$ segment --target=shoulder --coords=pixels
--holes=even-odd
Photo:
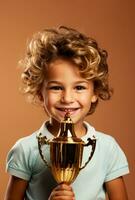
[[[97,139],[97,147],[96,151],[98,156],[102,157],[102,160],[104,164],[104,168],[106,169],[106,173],[105,182],[112,180],[116,178],[124,175],[129,173],[128,162],[126,156],[124,152],[114,137],[105,133],[98,131],[95,130],[95,132]]]
[[[15,148],[16,146],[16,148],[20,146],[24,147],[25,150],[26,148],[26,150],[35,148],[35,144],[37,147],[37,141],[36,136],[39,131],[35,131],[35,132],[28,136],[24,137],[23,137],[18,140],[17,141],[14,146]]]
[[[7,156],[6,169],[9,173],[13,175],[21,178],[27,180],[29,180],[31,176],[31,174],[37,173],[39,170],[40,167],[42,170],[43,163],[40,157],[39,152],[37,138],[37,132],[38,134],[41,130],[41,127],[39,130],[28,136],[22,138],[18,140],[15,144],[10,150]]]
[[[14,153],[15,155],[19,154],[17,155],[23,154],[27,155],[31,153],[32,151],[34,154],[34,150],[36,150],[38,146],[36,139],[36,135],[38,131],[37,131],[32,134],[28,136],[21,138],[18,140],[16,142],[13,146],[9,152],[9,155]]]
[[[115,138],[107,133],[104,133],[100,131],[96,131],[95,129],[95,135],[96,133],[97,140],[99,143],[100,144],[104,144],[104,146],[107,146],[105,147],[109,146],[109,149],[117,144],[118,144]]]
[[[97,154],[101,156],[105,161],[108,161],[108,163],[113,162],[115,163],[117,160],[117,162],[119,161],[124,164],[122,165],[127,165],[127,159],[124,152],[118,143],[115,138],[108,134],[104,133],[100,131],[95,130],[95,128],[91,126],[91,125],[87,123],[88,131],[87,137],[92,134],[95,136],[96,140],[96,150]]]
[[[89,137],[93,137],[94,136],[97,140],[98,142],[106,144],[114,143],[117,141],[112,136],[106,133],[104,133],[100,131],[98,131],[92,126],[87,122],[85,122],[85,123],[87,130],[87,135],[83,138]]]
[[[37,152],[37,148],[34,147],[37,146],[36,141],[36,133],[35,133],[30,136],[25,137],[18,140],[15,144],[10,150],[7,156],[6,170],[12,175],[16,176],[25,180],[29,180],[31,176],[31,173],[33,170],[34,165],[36,161],[37,155],[36,151],[35,153],[35,148]]]
[[[107,157],[108,154],[109,157],[112,156],[112,153],[114,158],[114,155],[120,156],[122,156],[120,157],[125,159],[125,154],[121,147],[114,137],[106,133],[100,132],[101,131],[96,131],[97,140],[97,144],[100,146],[102,146],[102,148],[105,152]]]
[[[48,136],[48,131],[45,125],[45,123],[43,123],[41,127],[30,135],[23,137],[18,140],[17,141],[13,147],[11,148],[14,149],[21,149],[25,151],[26,152],[32,151],[34,153],[35,151],[35,149],[36,151],[38,147],[37,136],[40,132],[41,133],[44,135]]]
[[[31,158],[28,160],[31,160],[33,154],[34,156],[38,148],[38,143],[37,145],[36,137],[37,131],[32,134],[28,136],[21,138],[18,140],[16,142],[12,147],[9,152],[7,157],[7,161],[10,162],[19,160],[20,162],[20,160],[24,161],[29,157]]]
[[[110,148],[110,144],[112,146],[116,144],[117,144],[117,142],[114,137],[107,133],[102,132],[97,130],[87,122],[85,122],[85,124],[87,128],[87,133],[86,137],[90,137],[94,136],[96,139],[98,144],[106,146],[109,146]]]

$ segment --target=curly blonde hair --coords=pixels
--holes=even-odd
[[[31,101],[35,103],[42,103],[43,99],[42,100],[41,90],[44,81],[47,75],[47,69],[49,64],[56,59],[61,58],[69,60],[78,66],[80,71],[81,75],[88,80],[92,80],[94,84],[94,90],[98,97],[97,101],[91,105],[91,108],[88,114],[92,114],[94,112],[99,99],[106,100],[110,99],[112,93],[112,89],[110,89],[108,81],[108,71],[107,56],[107,52],[99,47],[97,43],[94,39],[90,38],[74,29],[63,26],[58,27],[60,28],[52,29],[46,29],[34,35],[32,39],[28,45],[25,58],[21,62],[23,66],[23,71],[21,76],[23,84],[23,92],[31,97]]]

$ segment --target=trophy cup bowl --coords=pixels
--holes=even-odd
[[[71,119],[68,112],[66,114],[63,121],[61,122],[59,131],[57,136],[55,137],[51,140],[47,140],[46,136],[42,136],[42,134],[37,135],[39,152],[42,159],[46,165],[50,168],[53,175],[57,183],[64,183],[62,182],[69,184],[73,182],[76,178],[80,171],[81,170],[86,167],[87,163],[88,164],[92,157],[94,153],[96,144],[96,139],[94,138],[92,139],[88,138],[88,143],[85,144],[84,141],[77,137],[76,136],[74,131],[74,127]],[[86,163],[81,167],[82,162],[83,150],[85,146],[89,146],[90,144],[92,147],[89,158],[88,159]],[[42,150],[42,146],[45,145],[50,145],[50,165],[49,165],[44,156],[44,154]]]

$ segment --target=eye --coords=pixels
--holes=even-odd
[[[55,91],[60,90],[64,89],[60,86],[51,86],[50,85],[49,90],[57,90]]]
[[[74,88],[77,90],[85,90],[86,88],[87,87],[80,85],[78,85]]]

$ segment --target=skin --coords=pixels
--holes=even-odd
[[[25,193],[28,183],[28,182],[22,179],[18,178],[14,176],[11,176],[9,179],[9,180],[6,193],[5,195],[5,199],[3,200],[24,200]]]
[[[54,189],[51,193],[49,199],[50,200],[75,200],[75,195],[72,189],[72,187],[66,184],[61,184],[59,185],[55,188]]]
[[[65,114],[65,108],[70,112],[70,116],[74,124],[75,131],[78,137],[81,137],[86,134],[86,130],[83,123],[85,117],[89,111],[92,103],[96,101],[98,97],[94,93],[93,81],[88,81],[81,77],[77,66],[69,61],[59,59],[52,62],[49,66],[49,72],[48,70],[47,78],[44,82],[43,89],[42,87],[43,104],[46,111],[51,118],[51,123],[48,127],[49,130],[55,137],[58,132],[60,122],[63,118]],[[28,182],[17,177],[11,176],[7,189],[6,195],[5,196],[5,200],[23,200],[24,198],[26,189],[28,185]],[[124,181],[122,177],[116,179],[105,183],[106,192],[107,192],[109,200],[128,200],[125,187]],[[50,195],[49,200],[74,200],[75,196],[74,192],[71,187],[71,186],[63,183],[59,185],[53,189]]]
[[[123,177],[118,177],[120,178],[117,178],[111,181],[105,183],[106,190],[108,195],[109,200],[128,200],[128,198],[125,185]]]

